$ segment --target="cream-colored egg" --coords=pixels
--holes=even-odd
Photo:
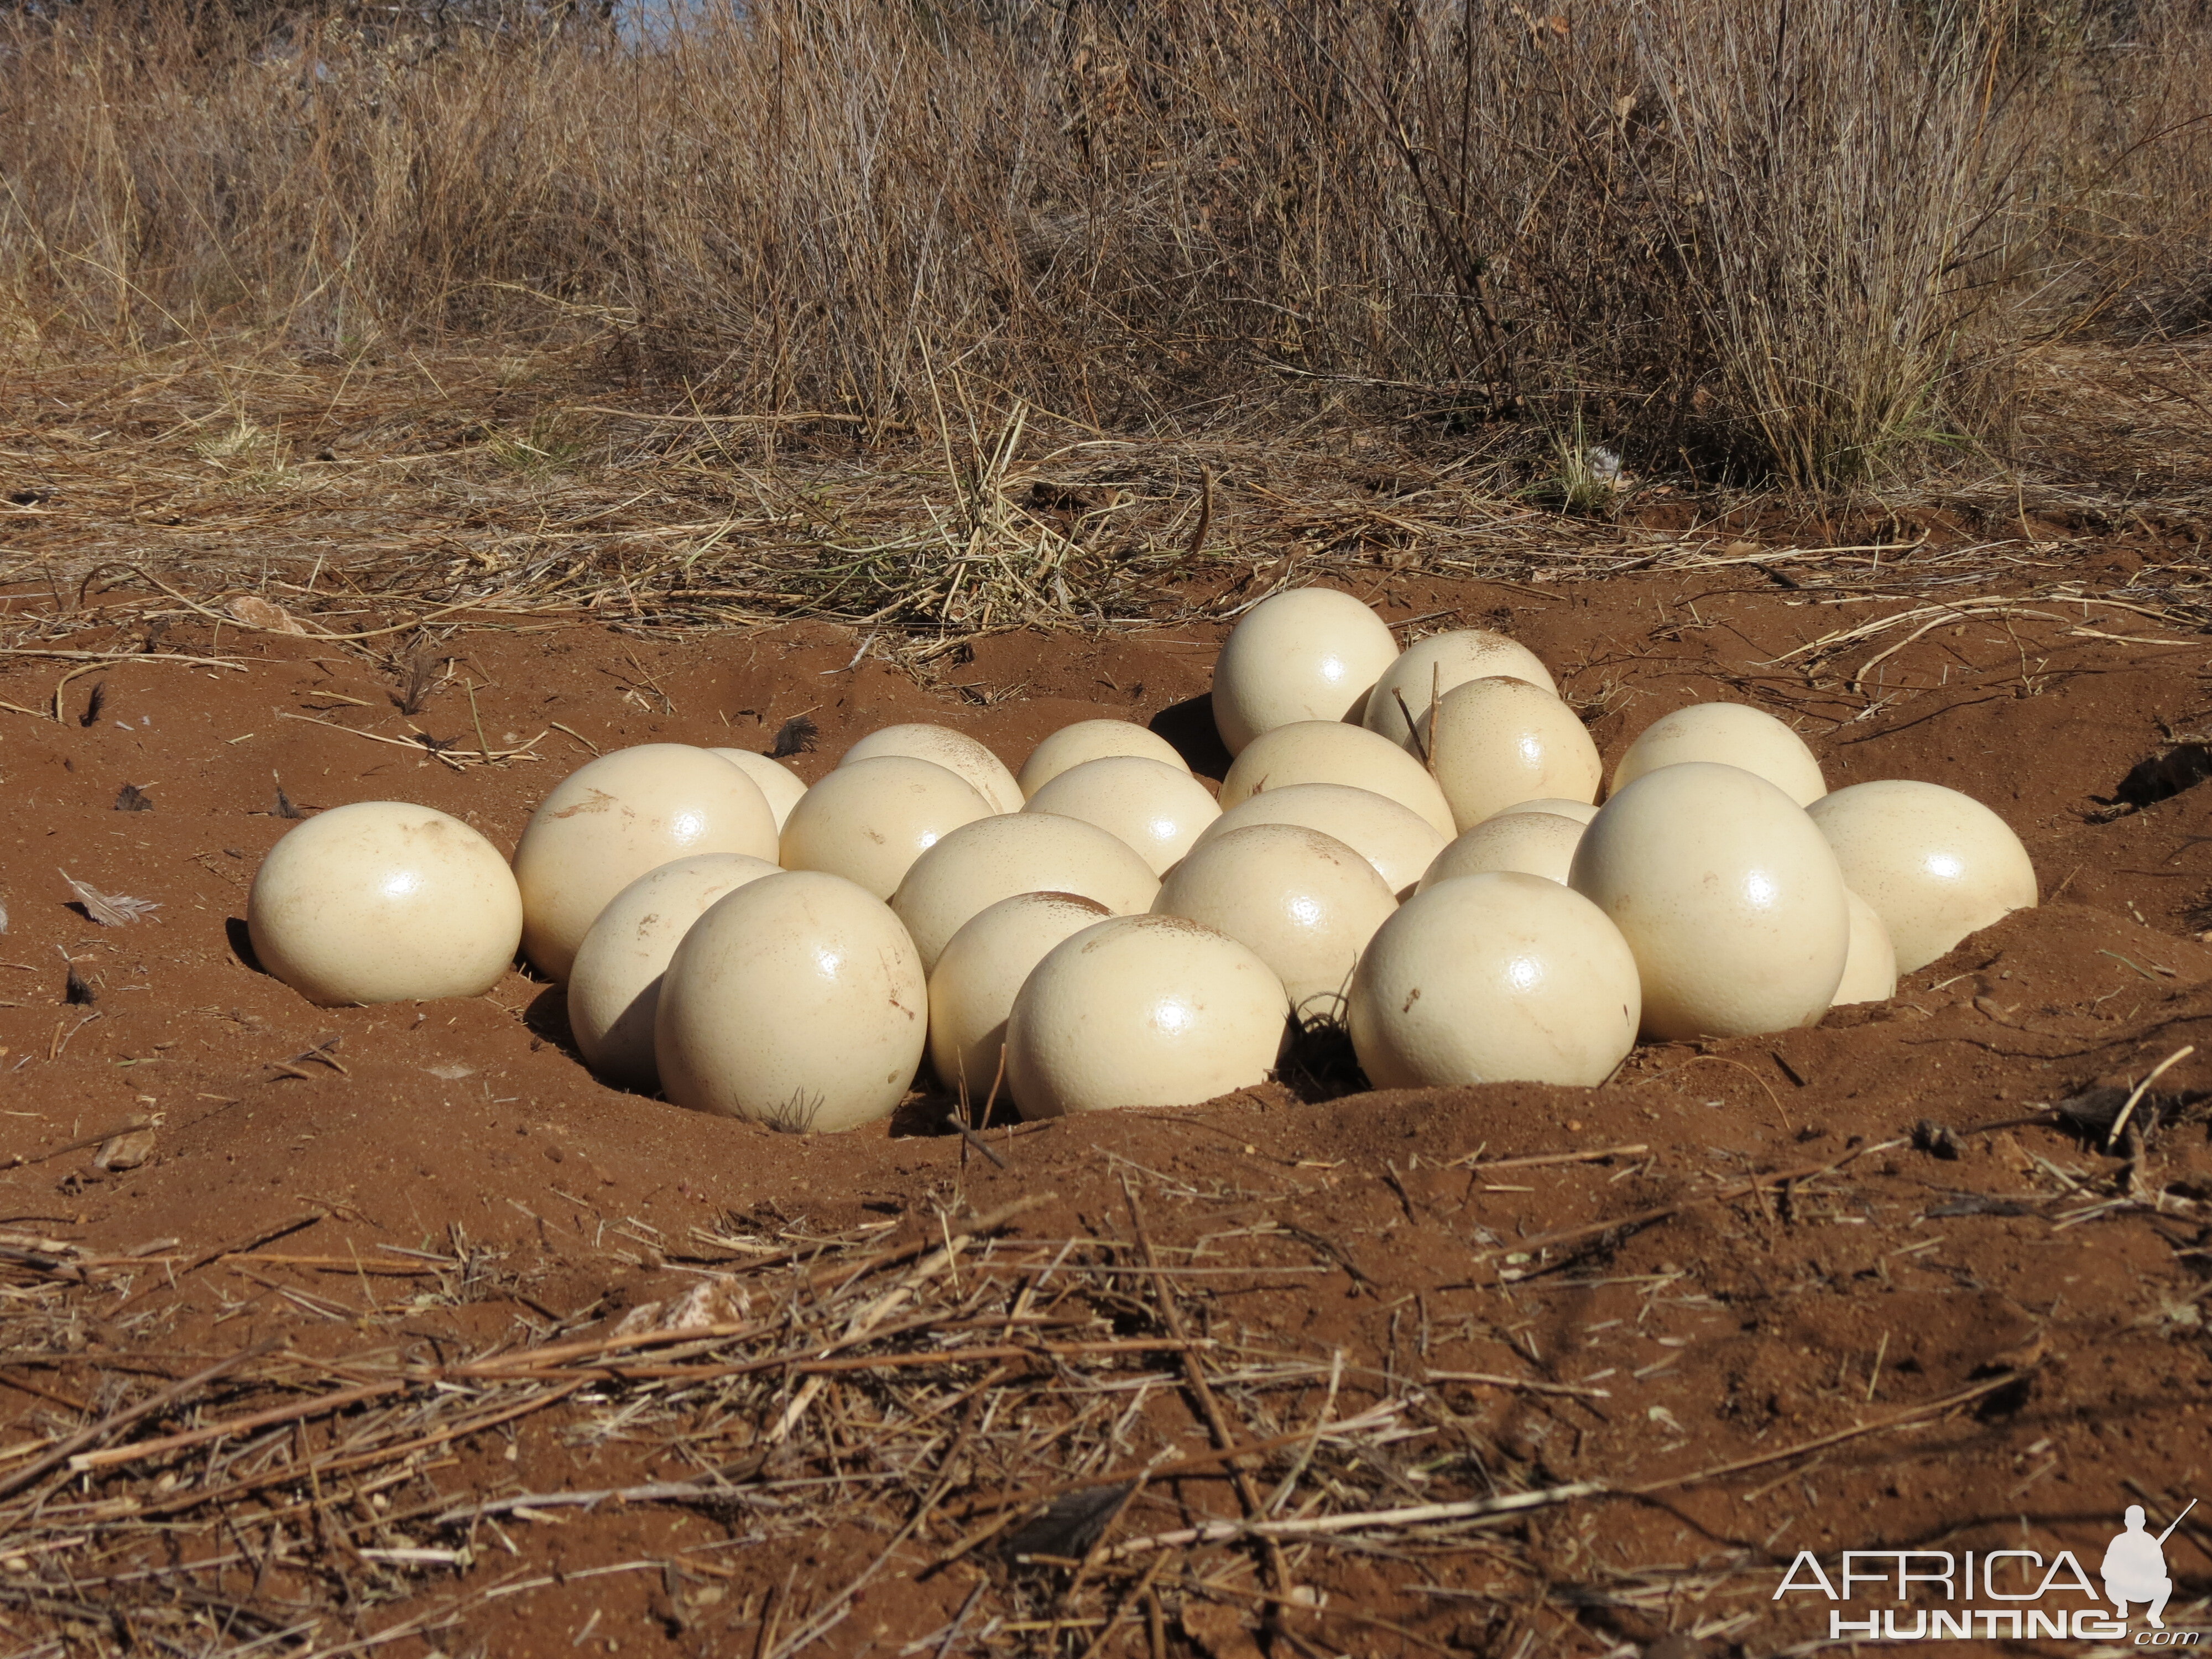
[[[1411,750],[1408,710],[1417,720],[1436,700],[1458,685],[1476,678],[1498,677],[1522,680],[1547,692],[1556,693],[1555,681],[1542,661],[1526,647],[1504,635],[1485,629],[1460,629],[1429,636],[1410,645],[1381,677],[1369,697],[1363,725],[1394,744]]]
[[[650,1090],[658,1079],[653,1052],[655,1017],[663,974],[684,933],[703,912],[726,893],[779,872],[770,861],[739,854],[712,854],[673,861],[642,876],[619,892],[601,912],[576,952],[567,989],[566,1014],[578,1048],[594,1072],[611,1081]]]
[[[1234,756],[1261,732],[1292,722],[1314,720],[1358,721],[1364,712],[1368,691],[1399,653],[1390,630],[1370,609],[1349,595],[1326,588],[1310,587],[1273,594],[1245,614],[1225,642],[1215,665],[1212,696],[1213,718],[1223,743]]]
[[[1827,792],[1819,763],[1802,739],[1773,715],[1747,705],[1725,702],[1692,705],[1660,718],[1644,728],[1616,763],[1611,788],[1616,792],[1627,783],[1663,766],[1691,761],[1710,761],[1735,766],[1771,781],[1798,805],[1806,807]]]
[[[781,837],[781,861],[786,869],[827,872],[855,882],[879,899],[889,900],[917,859],[954,830],[993,815],[989,802],[961,776],[933,763],[906,756],[884,756],[843,763],[810,788],[793,809]]]
[[[964,1096],[977,1111],[991,1099],[994,1086],[1006,1098],[1000,1070],[1007,1022],[1020,988],[1039,961],[1062,941],[1107,918],[1107,908],[1092,900],[1064,892],[1024,892],[994,902],[969,921],[947,943],[929,977],[929,1052],[932,1066],[945,1089]]]
[[[1586,826],[1595,817],[1599,808],[1594,802],[1573,800],[1553,797],[1522,801],[1503,808],[1483,822],[1489,823],[1513,814],[1530,812],[1548,813],[1569,818]]]
[[[1023,810],[1028,813],[1056,815],[1090,823],[1108,831],[1133,848],[1157,876],[1182,858],[1203,831],[1220,817],[1220,808],[1205,786],[1189,773],[1144,757],[1119,756],[1089,761],[1062,773],[1038,790]]]
[[[1282,981],[1294,1014],[1302,1024],[1341,1021],[1344,994],[1362,951],[1398,902],[1374,866],[1347,844],[1322,833],[1291,824],[1255,824],[1210,838],[1169,872],[1152,906],[1154,914],[1183,916],[1225,934],[1254,951]]]
[[[1289,1031],[1287,998],[1280,981],[1255,952],[1214,930],[1177,916],[1146,915],[1109,919],[1071,937],[1046,954],[1024,981],[1009,1018],[1006,1042],[1006,1079],[1024,1117],[1041,1118],[1108,1109],[1194,1105],[1265,1081],[1286,1045]]]
[[[1356,1054],[1370,1081],[1378,1088],[1454,1085],[1512,1080],[1589,1087],[1602,1083],[1632,1048],[1639,1023],[1640,993],[1637,961],[1619,930],[1593,902],[1559,884],[1517,872],[1492,872],[1448,879],[1416,895],[1381,927],[1362,959],[1352,986],[1348,1024]]]
[[[1075,722],[1047,736],[1035,747],[1017,776],[1024,799],[1033,797],[1036,791],[1059,775],[1088,761],[1119,756],[1137,756],[1157,760],[1188,773],[1188,764],[1168,740],[1133,721],[1100,719]]]
[[[1877,912],[1857,894],[1846,890],[1850,915],[1849,945],[1844,971],[1832,1005],[1838,1006],[1885,1001],[1894,996],[1898,975],[1896,953],[1887,927]]]
[[[1450,842],[1435,859],[1419,885],[1422,891],[1448,878],[1497,872],[1516,872],[1565,884],[1585,826],[1578,821],[1554,813],[1516,811],[1486,819]]]
[[[1448,838],[1455,832],[1451,811],[1437,781],[1413,755],[1370,731],[1340,721],[1300,721],[1274,728],[1256,737],[1235,760],[1223,781],[1219,802],[1224,811],[1263,790],[1309,782],[1338,783],[1370,791],[1408,806]]]
[[[912,1083],[925,1048],[927,1020],[926,979],[906,931],[885,905],[853,882],[823,872],[784,872],[750,884],[717,901],[686,933],[665,972],[656,1018],[656,1058],[664,1091],[676,1103],[793,1130],[841,1131],[889,1116]]]
[[[994,812],[1015,812],[1022,808],[1024,795],[1014,776],[997,756],[978,740],[946,726],[916,723],[884,726],[857,740],[839,761],[840,767],[861,760],[891,756],[906,756],[930,762],[960,775],[988,801]]]
[[[1555,696],[1517,679],[1492,678],[1468,681],[1445,695],[1431,718],[1425,709],[1418,717],[1417,731],[1421,747],[1462,831],[1521,801],[1543,798],[1594,800],[1603,775],[1595,743],[1571,708]]]
[[[981,818],[952,831],[916,860],[890,902],[908,928],[928,973],[951,939],[970,919],[1000,901],[1018,894],[1047,891],[1074,895],[1098,902],[1109,915],[1139,914],[1150,909],[1159,880],[1146,860],[1118,836],[1092,823],[1047,812],[1025,812]]]
[[[247,927],[260,965],[313,1003],[326,1006],[474,996],[490,989],[511,963],[522,933],[523,908],[514,876],[493,845],[465,823],[425,806],[398,802],[364,802],[325,811],[288,831],[262,860],[249,894]]]
[[[758,786],[736,767],[700,748],[653,743],[615,750],[581,767],[557,785],[539,805],[520,837],[512,861],[524,904],[523,949],[533,965],[554,980],[566,981],[578,945],[605,903],[629,883],[659,866],[694,854],[722,852],[775,860],[778,838],[773,812]]]
[[[785,764],[767,756],[739,749],[717,747],[708,751],[738,767],[760,787],[771,809],[779,835],[797,800],[805,793],[807,785]]]
[[[1774,785],[1744,770],[1714,763],[1692,762],[1647,774],[1613,796],[1586,830],[1573,861],[1570,884],[1608,915],[1627,940],[1641,971],[1645,1032],[1666,1040],[1747,1036],[1811,1024],[1828,1009],[1844,971],[1850,928],[1843,874],[1811,818]]]
[[[1446,838],[1423,817],[1399,802],[1364,789],[1334,783],[1310,783],[1264,790],[1222,813],[1198,843],[1249,825],[1285,823],[1317,830],[1350,846],[1372,865],[1395,895],[1407,897],[1446,842]]]
[[[1818,799],[1808,811],[1836,854],[1847,884],[1874,908],[1889,929],[1900,974],[1911,973],[1948,953],[1957,943],[2014,909],[2035,906],[2039,895],[2034,869],[2017,836],[1995,812],[1967,795],[1933,783],[1894,780],[1853,785]]]

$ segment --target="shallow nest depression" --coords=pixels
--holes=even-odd
[[[1820,1644],[1826,1607],[1771,1599],[1796,1549],[2069,1546],[2089,1561],[2132,1501],[2163,1528],[2206,1486],[2212,970],[2203,641],[2212,612],[2195,520],[1998,483],[1849,508],[1629,495],[1619,516],[1548,513],[1487,464],[1336,430],[1113,444],[1019,412],[862,450],[834,427],[593,414],[485,367],[466,418],[302,370],[231,401],[140,368],[96,397],[21,383],[0,517],[8,929],[1,942],[0,1374],[0,1646],[33,1655],[1598,1655],[1791,1653]],[[933,1100],[890,1137],[777,1136],[600,1088],[573,1059],[550,990],[523,977],[439,1012],[309,1009],[226,945],[256,858],[300,814],[367,793],[423,799],[507,840],[561,770],[623,742],[769,742],[791,718],[819,723],[810,779],[871,724],[919,718],[968,725],[1006,753],[1073,717],[1196,718],[1224,623],[1268,592],[1322,576],[1361,593],[1401,629],[1502,623],[1543,651],[1609,757],[1663,705],[1727,695],[1801,727],[1836,781],[1927,775],[2007,804],[2044,875],[2045,898],[1906,981],[1895,1004],[1764,1039],[1642,1048],[1608,1088],[1367,1093],[1328,1066],[1200,1110],[950,1134]],[[2212,1543],[2201,1506],[2169,1540],[2173,1626],[2203,1622]]]

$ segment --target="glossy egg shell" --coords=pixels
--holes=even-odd
[[[1448,837],[1455,832],[1452,813],[1441,788],[1422,763],[1405,750],[1369,730],[1341,722],[1304,721],[1278,726],[1255,738],[1234,761],[1223,781],[1218,802],[1224,811],[1262,790],[1310,782],[1338,783],[1370,791],[1407,805]]]
[[[603,1079],[648,1090],[658,1081],[653,1050],[655,1018],[662,976],[685,932],[716,900],[749,883],[779,872],[775,863],[745,855],[715,854],[675,860],[638,878],[608,902],[578,948],[567,988],[566,1012],[572,1035],[586,1063]]]
[[[1461,832],[1523,800],[1552,797],[1594,801],[1602,778],[1602,766],[1594,741],[1574,712],[1559,699],[1519,680],[1493,678],[1469,681],[1446,694],[1432,717],[1424,710],[1416,726],[1419,742]]]
[[[1212,696],[1212,716],[1224,744],[1234,756],[1262,732],[1301,720],[1358,720],[1364,709],[1368,691],[1400,653],[1389,629],[1370,609],[1351,596],[1328,588],[1309,587],[1274,594],[1247,611],[1227,639],[1215,665]]]
[[[1026,892],[995,902],[970,919],[947,942],[929,976],[929,1054],[933,1070],[945,1090],[957,1096],[963,1091],[973,1111],[981,1113],[997,1086],[1006,1100],[1000,1064],[1007,1021],[1020,988],[1038,962],[1062,941],[1107,918],[1107,908],[1092,900],[1066,893]]]
[[[811,872],[786,872],[749,884],[717,901],[686,932],[664,975],[656,1017],[655,1055],[665,1094],[678,1104],[796,1131],[847,1129],[889,1116],[911,1085],[924,1051],[927,1026],[926,979],[906,931],[885,905],[862,888],[840,877]]]
[[[1808,806],[1827,792],[1819,763],[1802,738],[1771,714],[1741,703],[1710,702],[1692,705],[1662,716],[1644,728],[1616,763],[1611,787],[1614,790],[1662,767],[1689,761],[1710,761],[1732,765],[1768,779],[1801,806]]]
[[[1402,898],[1410,894],[1447,839],[1424,818],[1400,803],[1369,791],[1339,784],[1310,783],[1262,791],[1222,813],[1197,843],[1252,824],[1289,823],[1316,830],[1353,848],[1376,868],[1393,893]]]
[[[1376,930],[1398,907],[1382,875],[1352,848],[1321,832],[1291,824],[1255,824],[1225,833],[1194,849],[1166,878],[1152,906],[1154,914],[1184,916],[1232,938],[1260,957],[1280,980],[1299,1022],[1340,1021],[1353,969]]]
[[[337,1006],[479,995],[500,980],[514,957],[522,932],[522,902],[514,875],[497,849],[466,823],[428,807],[398,802],[364,802],[323,811],[284,833],[258,866],[246,904],[249,937],[259,964],[314,1004]]]
[[[1190,767],[1171,744],[1146,727],[1127,720],[1100,719],[1077,722],[1054,732],[1038,743],[1021,768],[1016,780],[1024,800],[1060,774],[1091,760],[1127,755],[1152,758],[1188,772]]]
[[[1007,1079],[1024,1117],[1042,1118],[1100,1109],[1193,1105],[1265,1081],[1288,1042],[1288,1003],[1281,983],[1257,955],[1223,934],[1180,917],[1148,915],[1113,918],[1070,937],[1042,958],[1021,988],[1009,1018],[1006,1046]]]
[[[774,814],[760,788],[738,768],[702,749],[672,744],[652,744],[616,750],[576,770],[553,788],[534,813],[518,842],[512,861],[524,905],[523,949],[534,966],[557,981],[567,980],[575,951],[604,905],[632,881],[663,864],[702,853],[732,853],[776,861],[777,839]]]
[[[1105,830],[1079,820],[1048,813],[1023,813],[986,817],[951,831],[916,860],[890,902],[908,927],[927,971],[933,971],[942,949],[969,920],[1000,901],[1022,893],[1055,891],[1097,901],[1109,915],[1148,911],[1158,888],[1158,878],[1134,849]]]
[[[931,762],[958,775],[988,801],[994,813],[1019,811],[1024,799],[1014,775],[989,748],[977,739],[945,726],[912,722],[878,728],[858,739],[840,760],[840,767],[861,760],[887,756],[904,756]]]
[[[1746,771],[1717,763],[1698,762],[1669,766],[1636,780],[1613,797],[1585,830],[1571,872],[1571,884],[1604,910],[1626,939],[1639,966],[1646,1034],[1665,1040],[1748,1036],[1811,1024],[1826,1013],[1841,979],[1848,952],[1849,915],[1842,871],[1809,817],[1774,785]]]
[[[790,812],[805,790],[806,785],[787,764],[766,756],[738,749],[716,747],[706,751],[738,767],[758,786],[770,807],[779,835]]]
[[[1821,798],[1808,811],[1841,864],[1845,883],[1881,915],[1893,940],[1899,974],[1912,972],[1948,953],[1960,941],[2015,909],[2034,906],[2038,898],[2036,872],[2017,835],[1995,812],[1967,795],[1936,784],[1900,780],[1856,784]]]
[[[1133,849],[1158,876],[1180,860],[1205,830],[1220,817],[1220,808],[1205,786],[1189,773],[1146,757],[1123,756],[1091,760],[1062,773],[1041,787],[1024,809],[1025,813],[1057,815],[1087,823],[1111,833]]]
[[[1502,808],[1483,822],[1490,823],[1513,814],[1529,812],[1545,812],[1567,817],[1585,826],[1595,818],[1599,808],[1593,801],[1580,801],[1555,797],[1547,797],[1517,802]]]
[[[1455,1085],[1514,1080],[1588,1087],[1604,1082],[1633,1046],[1639,1023],[1640,988],[1636,960],[1619,931],[1595,905],[1559,883],[1510,871],[1451,878],[1416,895],[1382,927],[1363,957],[1352,983],[1347,1024],[1363,1070],[1377,1088]]]
[[[1886,1001],[1894,996],[1898,975],[1896,953],[1887,927],[1878,913],[1856,893],[1846,891],[1850,916],[1850,938],[1844,973],[1832,1000],[1835,1006]]]
[[[896,892],[916,860],[952,830],[994,814],[988,801],[961,776],[933,763],[906,756],[883,756],[842,763],[810,788],[793,809],[781,834],[781,863],[788,870],[819,870],[854,882],[884,901]]]
[[[1518,872],[1565,884],[1586,825],[1559,813],[1512,811],[1485,820],[1451,842],[1433,861],[1419,884],[1422,890],[1452,877],[1499,872]]]
[[[1426,712],[1432,700],[1472,679],[1493,677],[1519,679],[1547,692],[1556,693],[1555,681],[1542,661],[1526,647],[1506,636],[1486,629],[1460,629],[1428,636],[1410,645],[1380,677],[1367,702],[1363,719],[1364,726],[1394,744],[1411,750],[1408,709],[1415,720]]]

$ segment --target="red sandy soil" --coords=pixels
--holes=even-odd
[[[933,1237],[940,1219],[1046,1194],[1004,1237],[1129,1238],[1128,1183],[1163,1249],[1257,1228],[1221,1259],[1252,1270],[1188,1281],[1190,1317],[1350,1368],[1339,1412],[1424,1387],[1492,1454],[1502,1491],[1590,1480],[1619,1487],[1767,1460],[1643,1498],[1595,1495],[1404,1553],[1319,1548],[1297,1566],[1347,1618],[1299,1613],[1255,1636],[1253,1612],[1187,1589],[1194,1578],[1257,1584],[1249,1545],[1204,1546],[1176,1560],[1108,1646],[1134,1653],[1632,1653],[1674,1632],[1711,1652],[1776,1653],[1826,1636],[1826,1601],[1771,1595],[1795,1553],[1883,1547],[2073,1549],[2092,1571],[2126,1504],[2147,1503],[2155,1530],[2212,1485],[2204,1295],[2212,1280],[2212,1152],[2197,1093],[2212,1088],[2212,789],[2196,787],[2103,822],[2098,803],[2206,709],[2203,640],[2136,611],[2037,602],[1930,630],[1852,687],[1853,671],[1911,629],[1875,637],[1809,676],[1788,650],[1895,609],[1725,568],[1543,586],[1346,583],[1392,621],[1503,625],[1544,656],[1611,757],[1653,716],[1713,696],[1758,701],[1802,729],[1836,786],[1887,776],[1934,780],[1984,799],[2023,836],[2046,896],[1905,981],[1893,1002],[1758,1040],[1644,1048],[1608,1085],[1337,1093],[1311,1077],[1183,1112],[1103,1115],[992,1139],[1007,1168],[968,1153],[919,1101],[886,1131],[791,1137],[601,1086],[566,1048],[557,993],[517,969],[480,1000],[317,1010],[240,957],[247,884],[287,823],[270,810],[404,797],[461,816],[503,848],[589,742],[766,745],[790,715],[818,723],[810,780],[872,727],[926,719],[970,732],[1014,766],[1048,730],[1101,714],[1152,721],[1212,779],[1223,769],[1203,701],[1222,628],[1109,637],[1002,634],[928,685],[826,625],[659,639],[571,625],[459,632],[453,676],[410,722],[362,653],[310,640],[180,628],[161,647],[245,667],[124,660],[69,683],[62,723],[0,710],[0,1231],[160,1264],[74,1291],[45,1323],[0,1314],[0,1449],[45,1440],[220,1357],[280,1335],[301,1352],[469,1352],[610,1328],[627,1308],[683,1293],[701,1262],[742,1261],[702,1237]],[[416,1625],[367,1652],[768,1654],[891,1539],[861,1488],[817,1528],[646,1503],[516,1522],[470,1564],[386,1575],[386,1600],[336,1613],[303,1653]],[[814,1650],[824,1653],[1084,1651],[1097,1629],[1020,1630],[1011,1570],[983,1552],[924,1572],[962,1526],[933,1516]],[[692,1471],[662,1443],[570,1434],[605,1401],[550,1408],[412,1469],[392,1508],[681,1478]],[[0,1650],[123,1651],[83,1610],[134,1605],[112,1582],[61,1605],[0,1597]],[[407,1306],[410,1282],[326,1267],[392,1245],[495,1262],[473,1298]],[[2098,1085],[2128,1085],[2191,1042],[2140,1111],[2157,1129],[2120,1147],[2039,1115]],[[1218,1471],[1147,1487],[1108,1542],[1236,1510]],[[2175,1628],[2212,1625],[2212,1511],[2202,1507],[2167,1543]],[[357,732],[476,739],[465,680],[494,749],[534,739],[535,760],[461,771]],[[1170,1380],[1123,1443],[1135,1456],[1206,1445],[1199,1403]],[[299,1581],[248,1556],[201,1581],[282,1625]],[[1367,1506],[1479,1495],[1480,1482],[1419,1474],[1417,1440]],[[98,889],[160,902],[150,920],[100,928],[72,907],[60,870]],[[0,656],[0,701],[39,710],[71,662]],[[156,1119],[144,1163],[108,1174],[84,1142],[139,1114]],[[9,1559],[0,1535],[0,1589],[86,1577],[64,1549]],[[252,1630],[201,1621],[148,1651],[228,1652]],[[67,1501],[155,1490],[127,1464],[72,1483]],[[1515,1242],[1652,1212],[1648,1223],[1524,1252]],[[1451,1370],[1607,1390],[1545,1393],[1428,1377]],[[1606,1159],[1482,1172],[1473,1163],[1610,1149]],[[183,1532],[143,1547],[149,1564],[216,1549]],[[1742,1182],[1850,1159],[1820,1177],[1744,1194]],[[471,1591],[526,1571],[544,1583],[493,1602]],[[98,1000],[64,1003],[64,953]],[[202,1419],[153,1416],[130,1431],[148,1437]],[[583,1568],[685,1563],[572,1579]],[[114,810],[127,782],[153,809]]]

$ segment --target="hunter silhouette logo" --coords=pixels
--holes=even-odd
[[[2008,1548],[1959,1553],[1930,1549],[1845,1550],[1833,1580],[1812,1551],[1800,1551],[1784,1574],[1772,1598],[1811,1592],[1839,1605],[1866,1600],[1893,1605],[1868,1607],[1861,1617],[1848,1617],[1843,1606],[1831,1607],[1830,1640],[2059,1639],[2110,1641],[2126,1638],[2130,1606],[2142,1606],[2147,1627],[2134,1638],[2135,1646],[2193,1646],[2206,1641],[2203,1631],[2166,1632],[2163,1614],[2174,1587],[2164,1558],[2163,1545],[2197,1504],[2193,1498],[2163,1532],[2149,1534],[2142,1505],[2126,1509],[2122,1530],[2112,1536],[2100,1563],[2102,1596],[2073,1551],[2062,1549],[2048,1559],[2033,1549]]]
[[[2130,1601],[2147,1601],[2146,1620],[2154,1629],[2164,1629],[2163,1613],[2173,1587],[2166,1568],[2162,1545],[2197,1503],[2193,1498],[2175,1521],[2154,1538],[2145,1531],[2145,1512],[2141,1505],[2130,1505],[2124,1516],[2124,1529],[2110,1541],[2100,1568],[2107,1599],[2113,1602],[2118,1620],[2126,1620]]]

